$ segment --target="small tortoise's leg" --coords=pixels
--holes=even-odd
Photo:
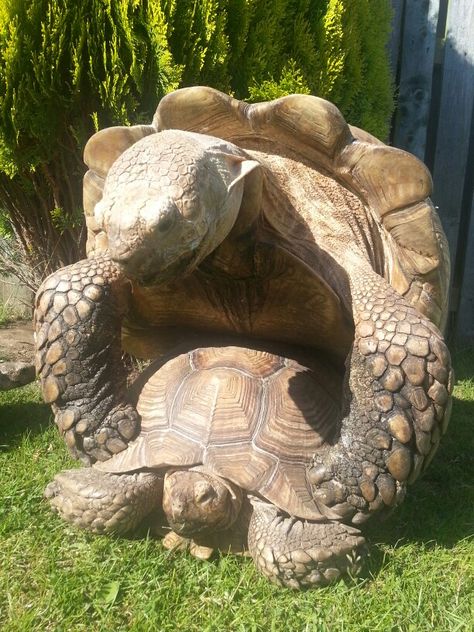
[[[169,531],[163,538],[162,543],[165,549],[172,551],[188,551],[194,557],[201,560],[209,560],[212,556],[214,552],[214,548],[207,546],[198,544],[189,538],[186,538],[172,531]]]
[[[274,583],[294,589],[321,586],[331,583],[345,574],[355,575],[360,569],[362,557],[365,552],[365,540],[356,529],[337,522],[317,523],[289,517],[284,517],[277,508],[271,505],[256,501],[254,505],[254,512],[250,521],[248,537],[249,550],[259,570]]]
[[[36,365],[45,401],[52,404],[56,422],[72,454],[87,463],[106,459],[125,448],[128,442],[139,431],[139,417],[134,407],[125,401],[126,372],[121,357],[121,319],[127,308],[128,296],[128,285],[115,264],[107,256],[94,259],[85,260],[59,270],[46,279],[37,293],[35,314],[36,334]]]
[[[380,277],[370,270],[351,278],[352,301],[355,326],[355,338],[348,365],[348,411],[342,422],[340,440],[325,453],[315,455],[314,464],[308,475],[310,481],[315,487],[315,498],[333,510],[332,517],[336,514],[357,524],[361,523],[374,511],[400,503],[404,495],[406,484],[414,481],[431,460],[449,420],[452,373],[449,352],[438,329]]]
[[[149,513],[161,506],[163,478],[152,472],[143,472],[131,474],[118,474],[105,473],[92,468],[67,470],[60,472],[46,488],[45,497],[49,499],[52,508],[66,521],[76,526],[98,533],[127,533],[133,531]]]

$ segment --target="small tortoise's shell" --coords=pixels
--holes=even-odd
[[[266,352],[236,347],[198,349],[170,360],[149,379],[140,396],[138,409],[142,417],[142,433],[127,449],[105,462],[96,465],[99,469],[118,473],[144,468],[161,469],[173,467],[189,467],[202,464],[212,472],[231,481],[249,492],[261,495],[291,515],[316,520],[322,517],[306,476],[307,468],[313,455],[330,441],[336,432],[340,413],[338,403],[338,380],[327,367],[321,368],[313,362],[311,368],[306,368],[296,361]]]

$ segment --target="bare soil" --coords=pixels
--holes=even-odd
[[[18,321],[0,326],[0,361],[13,361],[34,362],[34,350],[33,327],[31,321]]]

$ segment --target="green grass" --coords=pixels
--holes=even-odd
[[[0,629],[8,631],[171,631],[400,631],[436,630],[441,631],[473,630],[474,568],[474,504],[473,472],[474,352],[465,351],[455,356],[458,376],[451,427],[428,473],[410,490],[406,500],[388,522],[371,524],[366,531],[371,543],[371,556],[363,578],[315,591],[296,593],[274,587],[258,574],[249,559],[225,556],[204,564],[186,555],[164,551],[159,541],[145,537],[134,539],[101,537],[75,531],[50,512],[41,492],[57,471],[72,465],[34,385],[1,395],[0,418]]]

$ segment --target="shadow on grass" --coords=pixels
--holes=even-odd
[[[455,369],[455,376],[456,380],[474,380],[474,347],[467,346],[463,348],[459,347],[454,349],[453,354],[453,362]]]
[[[425,475],[408,488],[407,497],[404,503],[384,522],[375,521],[367,526],[365,533],[368,539],[373,545],[386,544],[393,546],[400,542],[407,543],[411,542],[420,543],[428,547],[442,546],[449,549],[458,542],[474,534],[474,437],[472,430],[472,420],[474,416],[474,402],[454,398],[453,413],[447,435],[442,439],[441,446]],[[373,551],[373,557],[381,563],[382,555],[380,551]]]
[[[52,423],[52,417],[51,408],[47,405],[34,400],[39,399],[37,393],[31,385],[26,387],[6,392],[0,394],[0,442],[2,451],[14,449],[21,441],[26,432],[31,436],[37,435],[44,431],[46,427]]]

